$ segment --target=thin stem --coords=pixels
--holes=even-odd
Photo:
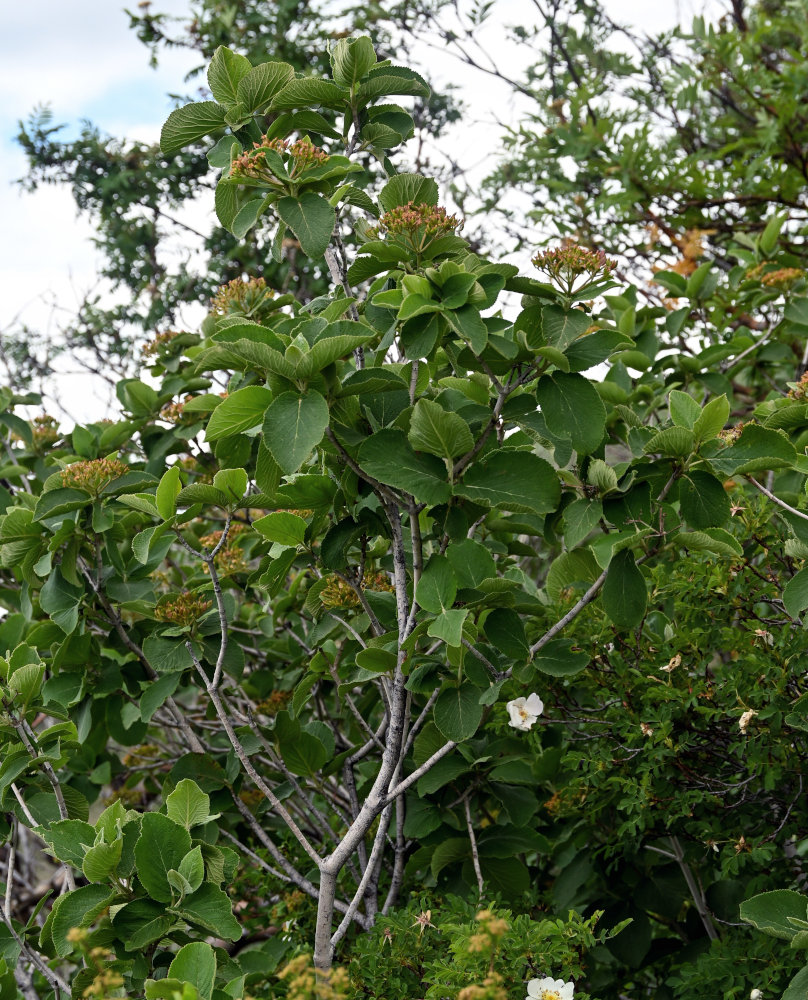
[[[469,795],[467,794],[463,799],[464,811],[466,820],[466,824],[471,846],[473,866],[477,880],[478,888],[481,895],[484,893],[485,885],[481,869],[477,844],[472,821],[469,802]]]
[[[808,513],[798,510],[779,498],[770,490],[751,476],[746,476],[747,480],[764,495],[778,506],[792,514],[804,520],[808,520]]]

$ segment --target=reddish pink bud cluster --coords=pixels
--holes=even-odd
[[[267,152],[272,151],[280,155],[292,179],[297,178],[310,167],[316,167],[327,163],[330,157],[324,150],[316,146],[309,139],[299,139],[292,143],[278,138],[269,140],[264,135],[261,141],[253,144],[253,149],[244,152],[233,160],[231,167],[231,175],[235,178],[246,178],[260,180],[273,186],[283,186],[283,182],[271,170],[267,162]]]
[[[570,244],[540,252],[532,259],[532,263],[540,270],[545,272],[554,280],[568,282],[583,275],[588,275],[591,280],[597,276],[608,277],[616,269],[617,263],[608,259],[604,251],[588,249],[574,244]]]
[[[448,235],[455,232],[462,223],[454,216],[448,214],[445,208],[425,203],[416,204],[410,202],[405,205],[396,207],[382,216],[378,225],[367,231],[370,238],[377,238],[383,235],[416,237],[423,235],[433,237]]]

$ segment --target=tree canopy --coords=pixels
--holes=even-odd
[[[0,471],[0,852],[0,998],[447,998],[460,1000],[742,997],[803,994],[806,710],[804,614],[808,607],[808,378],[800,86],[806,4],[735,6],[723,21],[637,42],[634,56],[609,47],[615,28],[598,4],[557,0],[514,43],[534,46],[552,28],[521,95],[536,102],[487,183],[457,198],[475,210],[465,222],[447,201],[447,180],[405,160],[407,139],[456,113],[406,61],[407,38],[442,30],[447,7],[363,9],[325,45],[335,22],[292,5],[202,3],[184,36],[146,6],[132,24],[157,54],[163,44],[194,44],[206,60],[207,92],[178,106],[133,170],[155,183],[107,204],[91,172],[122,180],[110,156],[133,153],[89,133],[83,149],[28,128],[36,179],[68,179],[100,219],[133,301],[99,322],[98,359],[119,357],[116,418],[63,429],[18,382],[0,390],[5,463]],[[208,260],[195,283],[152,270],[158,314],[146,318],[136,262],[150,267],[138,218],[156,219],[204,185],[216,185]],[[442,43],[476,63],[475,34],[492,11],[467,9]],[[532,245],[531,267],[519,269],[477,234],[496,227]],[[184,296],[208,302],[198,329],[172,330],[169,311]],[[139,355],[125,331],[140,321],[153,334]],[[515,215],[518,195],[531,196],[531,215]]]

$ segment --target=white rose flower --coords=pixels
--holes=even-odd
[[[543,703],[536,693],[532,693],[527,698],[521,697],[507,703],[506,707],[509,717],[509,724],[514,728],[524,731],[529,731],[543,711]]]
[[[573,1000],[574,986],[572,982],[565,982],[559,979],[555,981],[551,976],[540,979],[532,979],[527,986],[527,1000]]]
[[[751,990],[750,995],[750,1000],[762,1000],[763,995],[760,989],[755,988]]]

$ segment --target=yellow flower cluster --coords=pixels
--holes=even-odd
[[[473,984],[462,989],[457,995],[457,1000],[508,1000],[508,994],[502,983],[502,978],[497,972],[492,972],[483,979],[482,984]]]
[[[350,983],[347,971],[342,967],[334,967],[327,973],[317,972],[312,963],[311,956],[304,954],[296,957],[278,974],[279,978],[287,981],[287,1000],[346,1000]]]
[[[509,930],[509,924],[504,918],[498,917],[490,910],[482,910],[477,913],[475,918],[481,927],[478,933],[472,935],[469,940],[468,949],[469,953],[482,952],[489,952],[498,946],[498,940]]]
[[[760,278],[761,282],[764,286],[778,288],[788,288],[798,280],[804,277],[804,272],[798,268],[789,267],[779,269],[765,274]]]

